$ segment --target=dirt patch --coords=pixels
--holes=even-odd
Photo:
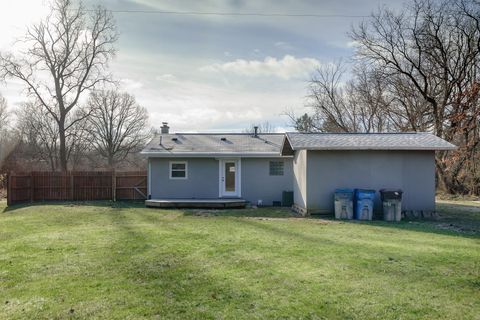
[[[286,208],[248,208],[246,209],[189,209],[185,211],[188,215],[202,217],[211,217],[222,216],[226,217],[230,216],[235,217],[244,217],[267,218],[286,218],[295,217],[295,214],[290,210]]]
[[[218,210],[192,210],[191,213],[192,216],[204,217],[219,216],[219,214]]]
[[[437,202],[438,200],[443,201],[457,201],[455,202],[464,201],[480,201],[480,197],[479,196],[467,195],[461,195],[455,194],[455,195],[443,193],[444,192],[437,192],[436,196]]]
[[[480,202],[478,201],[469,201],[471,202],[467,204],[457,203],[452,203],[445,201],[438,202],[438,204],[440,204],[444,207],[442,209],[454,212],[460,210],[467,212],[478,213],[480,213]],[[442,213],[440,210],[440,215],[441,217]]]
[[[460,233],[471,234],[475,234],[479,232],[479,230],[473,229],[465,226],[453,224],[454,223],[440,223],[435,225],[437,228],[445,230],[452,231]]]
[[[310,223],[326,225],[329,224],[337,224],[342,222],[340,221],[329,220],[323,219],[314,218],[296,217],[283,217],[285,218],[277,217],[279,218],[273,217],[244,217],[247,219],[259,220],[272,221],[286,221],[284,220],[293,221],[307,221]]]

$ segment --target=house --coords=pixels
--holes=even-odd
[[[148,199],[146,204],[152,206],[167,206],[179,204],[201,206],[201,202],[240,205],[248,202],[255,205],[271,205],[280,203],[284,192],[293,191],[294,209],[303,214],[333,212],[333,193],[336,188],[365,188],[379,190],[383,188],[399,188],[404,191],[403,209],[415,211],[435,211],[435,150],[455,150],[455,146],[430,133],[391,133],[359,134],[337,133],[288,133],[284,134],[242,133],[169,133],[168,125],[164,123],[161,134],[155,137],[142,152],[148,159]],[[379,193],[374,208],[380,210]]]
[[[283,156],[280,152],[285,135],[272,133],[267,134],[223,133],[203,134],[183,133],[169,134],[168,127],[165,123],[162,129],[162,133],[153,139],[142,152],[148,159],[148,196],[147,205],[166,206],[171,205],[181,200],[195,199],[195,204],[200,205],[201,200],[223,199],[241,199],[244,203],[249,202],[253,204],[268,205],[281,201],[283,191],[293,191],[293,174],[292,155]],[[184,201],[186,206],[193,201]],[[210,200],[206,205],[214,203]],[[160,203],[159,199],[165,200]]]

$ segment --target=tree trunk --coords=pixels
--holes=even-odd
[[[109,170],[115,170],[115,163],[113,157],[114,156],[110,154],[108,157],[107,162],[108,160],[108,166]]]
[[[436,163],[437,173],[439,181],[439,187],[449,194],[454,194],[454,186],[452,181],[448,176],[444,169],[444,166],[440,164],[441,159],[436,158]]]
[[[66,144],[65,123],[65,118],[63,115],[58,123],[59,129],[59,149],[60,163],[60,167],[61,171],[66,172],[67,170],[67,157]]]

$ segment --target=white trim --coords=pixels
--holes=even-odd
[[[238,175],[236,181],[238,181],[238,187],[237,191],[238,197],[240,197],[242,196],[241,179],[242,174],[241,171],[241,158],[239,158],[237,163],[238,165]]]
[[[147,186],[147,198],[151,198],[151,162],[149,158],[148,161],[148,173],[147,177],[148,181]]]
[[[230,158],[226,159],[219,159],[219,198],[232,197],[241,197],[242,192],[241,183],[241,158]],[[224,190],[225,186],[225,176],[224,178],[225,164],[227,162],[235,162],[235,193],[228,193]]]
[[[384,147],[354,146],[346,147],[342,146],[334,147],[328,146],[330,147],[313,147],[304,146],[300,147],[292,147],[292,150],[296,151],[300,150],[321,151],[445,151],[458,149],[458,147],[406,147],[408,146],[403,147],[399,146],[400,147]]]
[[[169,161],[169,179],[172,180],[187,180],[188,178],[188,161]],[[185,177],[172,177],[172,164],[184,164],[185,166]]]
[[[217,159],[219,163],[218,168],[219,168],[218,181],[218,190],[219,194],[218,197],[221,198],[222,198],[222,161],[224,160],[220,159]]]
[[[233,158],[233,157],[237,158],[241,157],[242,158],[290,158],[294,156],[283,156],[279,153],[266,152],[264,153],[251,153],[231,152],[227,153],[215,152],[179,152],[177,153],[165,152],[143,151],[139,153],[144,156],[150,157],[169,158],[187,157],[210,158]]]

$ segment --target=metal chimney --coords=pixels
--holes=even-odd
[[[258,137],[258,126],[254,126],[254,137]]]
[[[162,122],[161,133],[163,134],[167,134],[169,133],[169,129],[168,122]]]

